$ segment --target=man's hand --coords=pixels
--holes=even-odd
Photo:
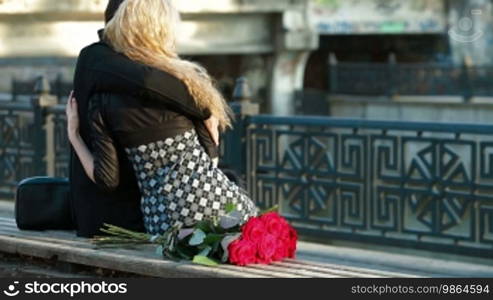
[[[67,128],[68,138],[72,141],[79,136],[79,119],[76,99],[73,96],[73,90],[68,97],[68,101],[66,106]]]
[[[211,116],[210,118],[204,121],[204,123],[213,141],[216,145],[217,146],[219,146],[219,121],[215,116]]]

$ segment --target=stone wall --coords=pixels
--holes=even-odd
[[[408,97],[392,101],[385,99],[368,98],[364,99],[358,99],[354,97],[337,97],[329,97],[330,115],[336,117],[359,118],[371,120],[419,121],[426,122],[470,123],[488,124],[492,122],[493,118],[493,99],[473,99],[471,103],[464,103],[460,97]]]
[[[313,0],[312,17],[314,25],[321,34],[398,34],[409,33],[407,34],[442,33],[446,31],[447,23],[446,17],[445,2],[442,0],[411,0],[367,0],[363,1],[357,0]]]
[[[303,57],[317,47],[318,35],[312,29],[308,21],[308,4],[310,0],[181,0],[176,2],[183,18],[178,42],[180,54],[199,60],[223,84],[230,85],[238,75],[244,75],[248,77],[256,94],[254,98],[263,102],[264,111],[280,106],[291,105],[294,90],[302,87],[302,74],[305,66]],[[103,27],[103,13],[107,0],[73,0],[69,1],[49,0],[0,0],[0,89],[0,93],[9,91],[12,77],[27,79],[46,72],[50,78],[60,72],[69,80],[73,72],[75,59],[83,47],[97,41],[96,31]],[[234,56],[239,68],[213,65],[221,55],[225,61]],[[224,69],[236,71],[225,75]],[[64,64],[58,63],[60,59],[65,60]],[[55,62],[52,66],[47,61]],[[292,69],[297,72],[286,72]]]
[[[464,61],[471,65],[493,65],[493,3],[489,0],[470,0],[466,1],[460,0],[449,0],[449,18],[450,28],[449,35],[452,48],[453,58],[456,63],[461,63]]]

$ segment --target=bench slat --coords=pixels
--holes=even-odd
[[[224,265],[214,268],[197,265],[186,262],[178,262],[162,259],[161,255],[155,254],[155,245],[140,245],[130,249],[121,248],[117,249],[98,248],[86,239],[76,237],[74,232],[66,231],[22,231],[18,230],[14,219],[0,217],[0,252],[25,255],[47,259],[55,258],[64,262],[78,264],[153,277],[236,277],[259,278],[274,278],[281,277],[286,278],[299,277],[322,278],[353,277],[395,277],[401,274],[330,264],[326,264],[293,260],[288,260],[270,265],[254,265],[246,267],[240,267],[229,265]]]
[[[330,268],[332,270],[337,270],[343,272],[348,272],[365,276],[372,277],[403,277],[407,278],[412,277],[418,277],[409,274],[371,269],[358,267],[352,267],[341,265],[326,263],[324,263],[322,268],[319,264],[300,260],[286,259],[283,263],[288,264],[293,264],[293,267],[298,267],[302,266],[306,268],[312,268],[323,272]]]
[[[294,264],[287,262],[282,262],[282,264],[274,263],[275,267],[276,266],[293,269],[297,269],[301,268],[322,274],[326,274],[328,276],[332,276],[344,278],[353,277],[364,276],[370,278],[377,278],[382,277],[377,275],[364,272],[346,271],[335,268],[316,268],[312,266],[306,265],[302,265]]]
[[[318,272],[314,272],[306,269],[298,268],[291,268],[286,266],[282,263],[275,265],[254,265],[247,267],[260,270],[267,271],[275,269],[279,271],[283,274],[289,274],[294,275],[298,277],[317,278],[337,278],[348,277],[346,276],[340,276],[339,274],[328,272],[324,273]]]
[[[102,268],[147,276],[158,277],[272,277],[267,275],[261,276],[257,274],[240,271],[228,270],[219,268],[211,268],[185,263],[181,263],[160,259],[151,259],[144,257],[121,254],[115,251],[108,250],[80,248],[67,246],[58,244],[52,244],[26,240],[22,238],[0,236],[0,251],[15,254],[20,254],[47,259],[51,259],[55,257],[60,261]]]

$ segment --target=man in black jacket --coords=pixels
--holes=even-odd
[[[170,75],[158,70],[133,61],[116,52],[103,42],[99,42],[89,46],[82,50],[78,60],[74,80],[74,95],[78,103],[78,112],[80,117],[80,135],[87,145],[91,145],[90,127],[87,116],[88,112],[89,98],[95,93],[112,91],[99,90],[97,82],[104,80],[105,88],[109,87],[123,94],[137,96],[146,93],[152,93],[154,97],[161,99],[172,108],[183,113],[199,124],[198,133],[205,137],[208,133],[202,122],[211,116],[210,111],[193,111],[194,104],[192,97],[189,103],[181,103],[168,100],[173,98],[173,89],[162,86],[163,78]],[[104,223],[111,224],[136,231],[144,231],[143,219],[140,207],[140,194],[131,165],[123,152],[117,153],[120,165],[120,184],[114,191],[105,191],[101,189],[88,178],[77,155],[72,150],[70,170],[71,196],[73,215],[77,230],[77,235],[83,237],[91,237],[102,233],[99,230]],[[216,144],[208,136],[200,141],[212,159],[218,156]],[[105,13],[106,23],[110,20],[123,0],[110,0]],[[142,91],[136,95],[134,91]]]

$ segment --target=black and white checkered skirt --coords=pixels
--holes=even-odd
[[[141,204],[146,230],[151,234],[163,234],[166,230],[175,225],[188,227],[204,219],[224,215],[226,204],[231,203],[236,204],[237,208],[244,216],[245,220],[258,213],[256,206],[243,189],[240,188],[228,179],[214,164],[199,142],[198,137],[194,128],[184,133],[171,138],[132,148],[127,148],[126,152],[134,168],[142,195]]]

